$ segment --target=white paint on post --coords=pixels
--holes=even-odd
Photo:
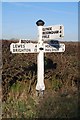
[[[21,39],[20,38],[19,43],[21,43]]]
[[[37,59],[38,64],[37,65],[37,71],[38,69],[37,76],[37,81],[36,90],[40,91],[44,91],[45,90],[44,79],[44,54],[41,50],[38,54]]]
[[[43,50],[39,49],[42,48],[43,48],[42,34],[42,26],[38,26],[39,38],[38,42],[39,46],[38,44],[39,52],[37,58],[37,71],[38,69],[37,76],[37,81],[36,90],[39,91],[44,91],[45,90],[44,79],[44,54]]]

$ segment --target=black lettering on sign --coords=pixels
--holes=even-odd
[[[51,53],[51,49],[45,49],[45,51],[50,51]]]
[[[49,38],[49,35],[45,35],[43,36],[41,37],[43,38]]]
[[[52,30],[52,27],[47,27],[49,28],[42,28],[43,31],[50,30]]]
[[[14,53],[16,49],[13,49],[13,51]]]
[[[45,45],[45,47],[49,47],[49,45]]]
[[[62,29],[62,26],[60,26],[60,29]]]
[[[62,37],[62,35],[59,36]]]
[[[34,46],[37,47],[37,45]]]
[[[25,48],[25,45],[23,44],[17,45],[19,44],[13,44],[13,48]]]
[[[52,51],[57,51],[57,49],[52,49]]]
[[[13,44],[13,48],[17,48],[17,45],[15,44]]]
[[[45,31],[47,32],[42,32],[43,35],[48,34],[58,34],[60,32],[58,31]]]
[[[31,49],[26,49],[26,52],[31,52]]]
[[[18,45],[18,48],[25,48],[25,45],[21,44],[22,45]]]
[[[31,49],[23,49],[17,48],[19,49],[13,49],[13,52],[31,52]]]

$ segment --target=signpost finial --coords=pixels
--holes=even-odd
[[[36,22],[37,26],[42,26],[46,23],[42,20],[39,20]]]

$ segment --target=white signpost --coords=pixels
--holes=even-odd
[[[43,94],[44,90],[45,90],[44,77],[44,53],[47,52],[45,53],[50,52],[64,52],[65,50],[65,45],[61,43],[59,44],[42,43],[44,42],[42,41],[50,40],[56,38],[60,38],[64,36],[64,27],[63,25],[59,25],[44,27],[42,26],[45,24],[44,21],[40,20],[36,22],[37,26],[38,26],[38,30],[39,34],[38,43],[21,43],[21,39],[19,42],[20,43],[12,43],[10,46],[10,51],[13,53],[38,53],[37,60],[37,81],[36,90],[38,94]]]

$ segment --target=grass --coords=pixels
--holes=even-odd
[[[78,100],[77,96],[70,96],[70,98],[66,97],[62,97],[58,95],[59,96],[47,95],[46,96],[44,100],[40,102],[40,106],[38,106],[38,117],[41,118],[77,118],[78,116]]]
[[[54,91],[54,89],[51,92],[47,91],[47,93],[45,93],[43,98],[38,98],[38,99],[34,96],[30,95],[32,94],[27,94],[26,87],[26,83],[25,85],[20,83],[21,82],[18,82],[12,86],[7,100],[5,101],[7,102],[3,102],[3,107],[2,105],[3,111],[2,109],[3,114],[3,118],[30,118],[28,119],[33,118],[73,118],[78,116],[78,98],[77,94],[69,93],[69,90],[67,95],[66,96],[63,90],[63,93],[60,93],[59,89],[58,91]],[[57,83],[55,84],[54,85],[55,87],[54,88],[56,88],[56,84],[57,84],[58,88],[59,87]]]
[[[56,91],[60,89],[62,87],[62,83],[61,80],[60,80],[53,78],[52,81],[52,89]]]
[[[24,101],[19,100],[15,101],[17,100],[13,101],[14,100],[10,101],[6,101],[6,103],[3,103],[3,118],[33,118],[35,115],[35,101],[34,103],[33,99],[29,98],[26,102]]]
[[[28,96],[28,93],[27,84],[23,83],[18,81],[17,83],[13,84],[11,88],[7,99],[6,102],[3,102],[3,108],[2,106],[3,110],[3,118],[31,118],[35,116],[35,109],[36,105],[35,102],[29,94]]]

